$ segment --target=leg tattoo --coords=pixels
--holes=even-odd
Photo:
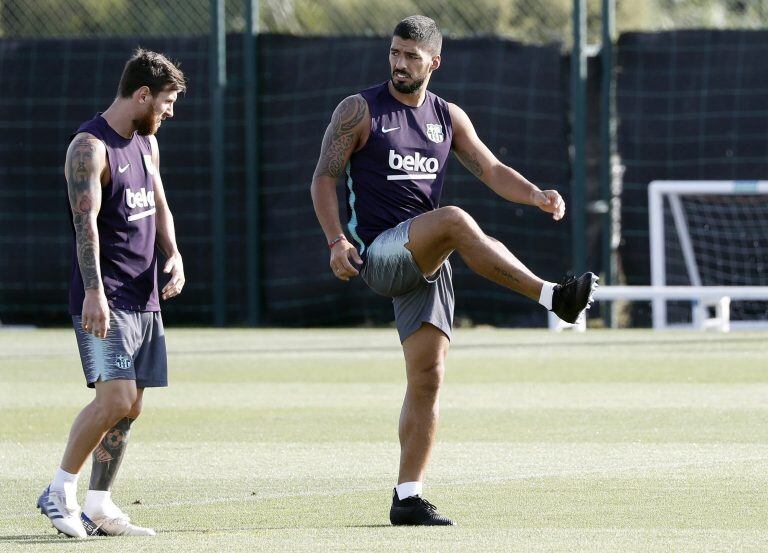
[[[89,489],[93,490],[106,491],[110,489],[115,478],[123,458],[127,443],[130,427],[134,419],[126,417],[116,423],[114,427],[107,431],[93,453],[93,462]]]

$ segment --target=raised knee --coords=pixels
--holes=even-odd
[[[443,219],[444,228],[452,238],[459,238],[466,237],[469,233],[467,232],[476,228],[477,226],[473,218],[467,212],[460,208],[455,206],[448,206],[440,208]]]
[[[456,206],[446,206],[439,208],[439,210],[446,223],[450,224],[463,225],[472,220],[470,215],[462,209]]]

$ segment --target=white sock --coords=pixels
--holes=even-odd
[[[122,514],[121,510],[111,501],[111,491],[93,490],[88,490],[86,496],[83,512],[91,518],[98,516],[106,516],[115,518]]]
[[[60,468],[58,468],[49,489],[53,490],[63,492],[65,497],[66,505],[69,509],[74,509],[78,507],[77,500],[77,486],[79,474],[75,474],[69,473]]]
[[[538,302],[548,310],[552,310],[552,305],[553,291],[556,284],[554,283],[545,281],[543,284]]]
[[[410,497],[415,496],[421,496],[423,489],[423,482],[405,482],[396,486],[397,495],[400,500]]]

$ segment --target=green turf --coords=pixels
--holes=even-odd
[[[768,543],[768,336],[761,333],[714,334],[590,331],[585,334],[483,329],[457,331],[449,357],[439,437],[426,483],[427,497],[459,522],[458,528],[391,528],[386,518],[398,460],[396,425],[404,387],[402,354],[394,330],[168,330],[171,387],[146,392],[144,413],[133,429],[128,454],[113,495],[137,523],[155,526],[158,537],[96,539],[83,543],[59,538],[33,505],[58,464],[72,419],[93,394],[83,384],[72,331],[0,331],[0,551],[286,551],[765,551]],[[80,480],[83,494],[89,469]]]

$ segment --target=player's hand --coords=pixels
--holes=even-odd
[[[359,272],[352,263],[353,262],[358,265],[362,265],[362,261],[355,247],[344,238],[334,245],[331,249],[330,266],[335,276],[341,280],[347,281],[352,277],[357,276]]]
[[[564,216],[565,210],[565,205],[564,201],[560,195],[556,190],[545,190],[534,193],[534,204],[542,210],[553,215],[553,219],[556,221],[560,220]]]
[[[162,299],[167,300],[179,295],[184,287],[185,281],[183,262],[180,253],[177,252],[170,256],[166,262],[164,267],[163,272],[172,276],[169,281],[162,290]]]
[[[85,298],[83,302],[82,313],[82,326],[84,331],[102,339],[106,338],[109,327],[109,308],[106,297],[102,289],[96,290],[90,289],[85,291]]]

